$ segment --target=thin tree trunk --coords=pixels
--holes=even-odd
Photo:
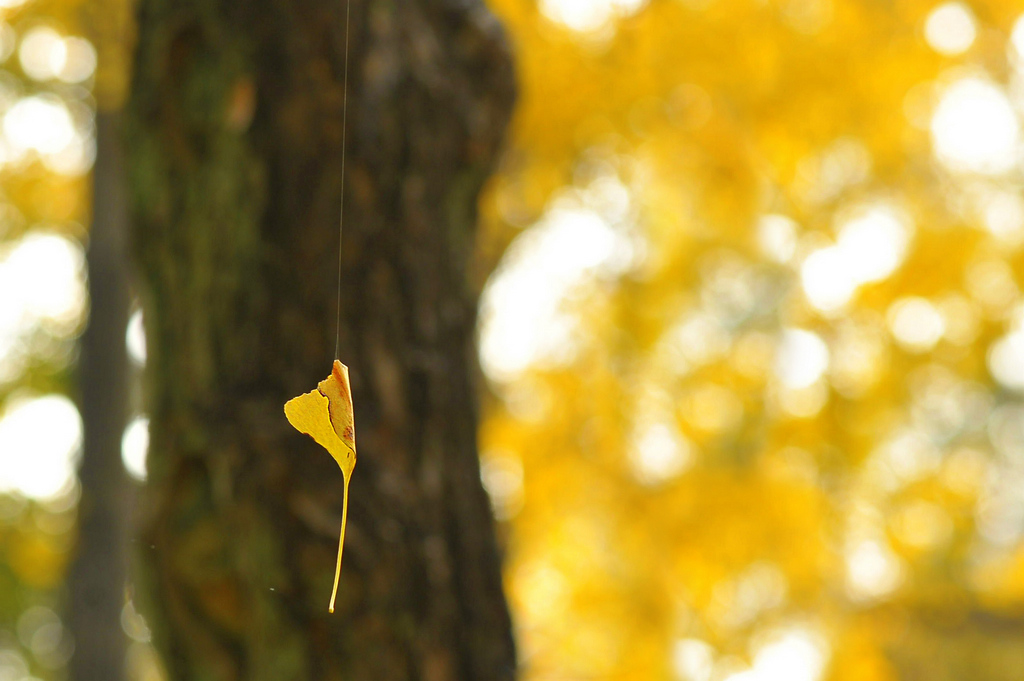
[[[327,615],[341,511],[342,475],[328,454],[287,426],[281,405],[327,375],[334,357],[346,6],[341,0],[143,0],[130,111],[131,168],[138,256],[145,279],[151,450],[143,507],[145,608],[172,679],[494,680],[514,677],[514,653],[488,502],[480,484],[476,445],[474,324],[476,294],[467,283],[466,270],[474,236],[477,193],[492,167],[512,105],[511,62],[498,25],[477,0],[353,0],[346,195],[339,357],[351,367],[360,458],[352,481],[347,544],[336,613]]]
[[[97,161],[94,169],[93,220],[88,249],[90,304],[90,322],[81,340],[82,353],[79,368],[84,435],[82,464],[79,472],[82,494],[80,503],[77,551],[69,576],[69,617],[76,645],[68,670],[75,681],[117,681],[124,678],[126,641],[120,619],[125,590],[128,551],[127,547],[132,487],[121,462],[121,442],[128,411],[129,374],[125,343],[125,330],[129,314],[130,288],[127,258],[128,214],[117,113],[101,112],[97,115]]]

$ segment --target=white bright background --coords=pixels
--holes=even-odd
[[[0,395],[8,395],[0,404],[0,492],[46,502],[72,493],[82,437],[82,423],[75,405],[65,395],[37,393],[19,386],[28,367],[42,365],[53,371],[63,369],[72,358],[71,345],[83,326],[88,308],[84,250],[75,225],[37,224],[14,230],[19,220],[11,218],[0,227]],[[5,69],[24,73],[25,81],[0,71],[0,174],[20,173],[37,163],[55,175],[78,176],[90,171],[95,153],[93,118],[88,89],[97,61],[92,45],[81,37],[66,35],[45,24],[35,24],[20,36],[10,24],[0,18],[0,61]],[[0,1],[0,16],[24,3],[16,0]],[[5,207],[9,214],[18,212],[14,204]]]

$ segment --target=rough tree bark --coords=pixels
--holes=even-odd
[[[287,426],[281,405],[327,375],[334,355],[345,3],[341,0],[142,0],[128,127],[135,248],[145,282],[143,296],[148,342],[147,391],[151,425],[149,481],[142,495],[140,590],[149,596],[143,605],[172,679],[502,680],[514,677],[514,653],[488,502],[480,484],[476,447],[474,323],[476,296],[465,281],[479,189],[492,168],[511,108],[514,80],[501,30],[478,0],[353,0],[340,358],[352,367],[359,458],[352,484],[348,537],[336,614],[327,614],[341,510],[342,475],[328,454]]]

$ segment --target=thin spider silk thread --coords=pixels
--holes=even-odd
[[[341,156],[341,190],[339,224],[338,252],[337,291],[336,326],[336,340],[334,354],[334,359],[339,359],[341,314],[342,276],[342,238],[344,219],[345,180],[346,142],[347,124],[347,103],[349,60],[349,50],[350,16],[351,0],[346,0],[345,40],[344,47],[343,109],[342,151]]]
[[[343,105],[341,171],[341,191],[339,217],[338,258],[337,289],[336,328],[334,359],[339,359],[341,314],[342,276],[342,242],[344,219],[345,175],[347,124],[347,99],[348,89],[350,18],[351,0],[346,0],[343,93]],[[347,516],[349,488],[349,475],[345,474],[345,481],[343,513],[339,542],[338,556],[332,596],[329,606],[329,612],[333,614],[339,582]]]

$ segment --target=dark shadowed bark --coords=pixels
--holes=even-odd
[[[145,281],[151,443],[148,484],[144,492],[141,576],[148,614],[172,679],[195,681],[238,679],[395,680],[512,679],[514,654],[488,502],[480,484],[476,445],[475,353],[472,347],[476,296],[466,281],[479,189],[493,166],[511,107],[513,83],[509,54],[494,19],[477,0],[353,0],[340,358],[351,367],[359,458],[353,479],[347,543],[336,614],[327,615],[341,511],[342,475],[327,453],[289,427],[281,411],[285,400],[311,388],[330,371],[334,348],[342,125],[345,7],[341,0],[143,0],[129,126],[136,250]]]
[[[127,546],[132,488],[121,462],[121,441],[128,413],[129,370],[125,344],[125,329],[129,313],[130,286],[127,259],[128,218],[117,113],[102,112],[97,115],[97,161],[94,169],[93,218],[88,251],[90,305],[90,322],[81,340],[81,359],[79,363],[80,405],[84,428],[83,457],[79,473],[82,493],[79,509],[79,527],[76,553],[69,575],[69,620],[77,644],[68,669],[74,681],[118,681],[124,678],[126,638],[119,621],[124,600],[127,565]]]

